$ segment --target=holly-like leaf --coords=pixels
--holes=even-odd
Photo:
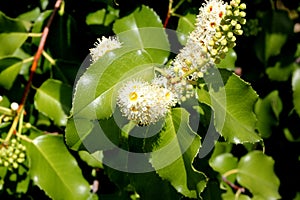
[[[160,133],[160,137],[157,143],[153,143],[150,161],[152,165],[161,178],[169,181],[174,188],[180,193],[187,197],[193,198],[197,198],[200,193],[204,190],[207,180],[204,174],[194,169],[192,165],[194,159],[198,152],[201,145],[200,137],[193,131],[189,125],[189,114],[183,109],[178,108],[172,109],[172,113],[167,116],[164,127]]]
[[[244,81],[236,75],[227,71],[221,70],[220,69],[221,75],[215,70],[210,76],[206,78],[207,84],[208,82],[209,91],[203,88],[197,90],[199,101],[208,105],[214,110],[214,124],[217,130],[228,142],[237,143],[243,143],[248,142],[252,143],[259,142],[261,139],[255,131],[256,117],[253,111],[254,105],[258,97],[257,95],[250,85],[250,84]],[[221,74],[224,78],[222,80]]]
[[[79,199],[86,200],[90,195],[90,188],[88,182],[84,178],[80,169],[76,161],[71,154],[70,154],[63,141],[63,137],[59,136],[49,135],[44,135],[36,138],[30,144],[29,142],[27,146],[30,163],[30,174],[33,181],[42,189],[53,199]]]
[[[187,38],[192,31],[193,31],[195,27],[196,15],[194,14],[188,13],[188,14],[179,18],[177,29],[177,35],[179,42],[183,45],[185,45],[187,40]]]
[[[279,180],[274,172],[274,160],[270,157],[267,156],[260,151],[253,151],[242,157],[238,164],[238,168],[237,179],[240,184],[250,190],[254,197],[253,199],[279,199],[280,197],[278,192],[279,186]]]
[[[164,29],[163,28],[162,23],[159,17],[153,10],[148,7],[143,5],[142,7],[137,9],[131,14],[123,18],[116,21],[113,26],[113,30],[117,35],[120,40],[124,45],[132,48],[133,49],[139,49],[143,51],[146,51],[154,63],[162,64],[166,62],[168,58],[170,46]]]
[[[264,138],[269,138],[272,133],[272,127],[276,126],[278,125],[279,115],[282,110],[282,103],[277,91],[273,91],[267,96],[263,99],[259,99],[256,104],[255,107],[255,112],[257,116],[258,121],[257,124],[260,135]]]
[[[64,84],[60,81],[52,79],[48,79],[38,88],[36,93],[34,97],[34,103],[37,110],[38,110],[47,116],[54,121],[54,123],[58,125],[59,126],[65,126],[67,122],[67,117],[69,114],[71,104],[72,88],[69,86]]]
[[[300,68],[298,68],[298,69],[294,71],[292,79],[293,98],[293,102],[295,107],[295,109],[299,116],[300,116]]]

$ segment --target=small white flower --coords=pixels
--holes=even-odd
[[[95,62],[107,52],[108,52],[121,47],[121,43],[119,42],[118,38],[114,37],[111,37],[107,38],[103,36],[102,39],[98,38],[98,42],[95,42],[94,46],[96,47],[90,49],[90,54],[92,58],[92,62],[94,63]]]
[[[159,81],[158,85],[155,80],[152,84],[141,80],[134,80],[126,83],[119,90],[117,99],[117,103],[120,108],[120,110],[124,116],[140,125],[147,125],[152,124],[158,121],[162,118],[165,117],[171,106],[174,105],[174,96],[172,92],[166,88],[161,86]]]

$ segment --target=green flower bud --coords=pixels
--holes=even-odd
[[[238,20],[240,21],[239,22],[243,25],[247,24],[246,23],[246,19],[242,18]]]
[[[246,16],[246,12],[242,11],[240,13],[239,11],[239,16],[243,18]]]
[[[241,25],[239,24],[238,23],[235,27],[235,29],[241,29]]]
[[[12,164],[13,168],[17,169],[19,165],[17,165],[19,164],[15,162]]]
[[[210,46],[214,46],[215,42],[212,40],[210,40],[208,44]]]
[[[239,7],[239,8],[243,10],[246,9],[246,4],[245,3],[241,3]]]
[[[220,42],[222,46],[228,45],[227,44],[227,40],[226,39],[222,39],[224,40],[220,40],[222,41]]]
[[[222,37],[222,33],[220,32],[216,32],[215,36],[218,40],[219,39]]]
[[[236,35],[242,35],[243,34],[243,30],[235,30],[234,33],[235,31]]]
[[[237,23],[237,21],[233,20],[231,22],[232,27],[233,25],[234,27]]]
[[[234,36],[233,33],[234,32],[228,32],[227,35],[228,38],[232,38]]]
[[[240,14],[239,10],[235,10],[233,14],[235,16],[239,16]]]
[[[222,27],[223,31],[228,31],[229,30],[229,26],[227,25],[223,25]]]

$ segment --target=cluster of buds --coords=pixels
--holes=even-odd
[[[26,149],[26,147],[17,140],[16,139],[12,139],[9,145],[6,145],[2,144],[0,148],[0,166],[2,166],[6,167],[10,170],[17,169],[19,165],[25,161]]]
[[[230,48],[233,48],[236,44],[236,36],[234,35],[242,35],[243,33],[242,27],[246,22],[246,18],[245,20],[246,13],[244,10],[246,9],[246,5],[245,3],[241,3],[240,0],[232,0],[229,5],[226,5],[226,10],[218,27],[216,27],[216,31],[214,35],[211,39],[208,44],[208,48],[210,53],[210,55],[215,63],[219,63],[221,59],[223,59]]]

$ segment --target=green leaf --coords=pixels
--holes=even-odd
[[[117,89],[122,85],[122,81],[130,80],[137,77],[148,80],[153,77],[153,65],[150,65],[151,61],[146,53],[139,52],[139,50],[135,51],[129,51],[125,48],[117,49],[113,52],[106,54],[95,63],[89,67],[85,73],[81,77],[77,83],[73,101],[73,113],[75,118],[98,119],[106,119],[111,116],[115,107],[116,96],[115,91]]]
[[[167,36],[163,28],[162,23],[159,17],[153,10],[146,6],[141,6],[143,7],[137,9],[131,14],[127,16],[116,21],[113,26],[113,30],[117,35],[119,39],[123,44],[123,45],[128,46],[134,49],[139,49],[148,53],[154,64],[155,63],[162,64],[166,62],[168,58],[170,46],[168,40]]]
[[[198,152],[201,145],[200,137],[193,131],[189,125],[189,116],[188,112],[180,108],[172,109],[172,113],[167,116],[164,127],[160,133],[160,137],[157,143],[153,143],[150,161],[152,165],[161,178],[169,181],[174,188],[180,193],[187,197],[193,198],[197,198],[200,193],[204,190],[207,181],[205,176],[202,172],[196,171],[192,165],[194,159]],[[175,177],[174,174],[178,174]]]
[[[297,67],[297,64],[295,63],[290,63],[290,64],[286,66],[281,66],[284,65],[280,62],[277,62],[274,67],[268,67],[266,70],[267,75],[270,80],[279,81],[287,81],[290,77],[293,72]]]
[[[146,200],[161,199],[168,200],[181,199],[181,195],[177,193],[175,189],[170,185],[167,180],[163,180],[153,171],[154,172],[129,174],[130,180],[130,182],[134,187],[136,191],[139,195],[141,199]]]
[[[212,159],[209,160],[209,164],[213,169],[221,174],[221,175],[228,171],[237,167],[238,159],[235,157],[230,153],[224,153],[217,156]],[[235,180],[235,176],[233,175],[229,177],[228,176],[228,180],[232,182],[236,181]]]
[[[89,25],[102,25],[106,26],[110,25],[113,21],[117,19],[119,14],[118,10],[112,10],[110,11],[106,9],[102,9],[95,12],[91,13],[88,14],[86,18],[86,24]]]
[[[2,12],[0,10],[0,33],[20,32],[26,32],[26,29],[23,22],[17,18],[15,19],[11,18],[7,16]],[[2,44],[1,42],[1,45],[3,48]]]
[[[230,50],[226,53],[226,57],[223,59],[222,59],[220,63],[216,65],[218,68],[222,68],[231,69],[235,68],[235,63],[237,59],[237,55],[235,51],[232,49],[228,49]]]
[[[295,108],[295,109],[299,116],[300,116],[300,68],[299,68],[295,70],[293,74],[292,81],[293,97],[293,101]]]
[[[260,134],[263,138],[267,138],[271,136],[272,132],[272,128],[278,125],[279,123],[279,114],[281,113],[282,109],[282,103],[277,90],[275,90],[269,94],[263,99],[259,99],[256,104],[255,107],[255,112],[257,116],[258,121],[257,122],[257,126]]]
[[[35,21],[40,14],[40,8],[38,7],[35,8],[27,12],[23,13],[17,17],[19,18],[17,19],[20,19],[28,21]]]
[[[248,142],[252,143],[259,142],[261,139],[255,132],[256,117],[253,111],[254,104],[258,97],[256,93],[252,88],[249,83],[244,81],[236,75],[232,73],[226,71],[220,70],[222,76],[226,76],[226,80],[224,80],[224,86],[222,86],[223,82],[220,76],[219,78],[217,70],[211,74],[206,80],[209,84],[207,85],[210,87],[208,91],[203,88],[197,90],[199,101],[208,105],[214,110],[214,124],[217,130],[228,142],[237,143],[243,143]]]
[[[279,55],[281,52],[282,47],[283,47],[287,40],[289,35],[293,33],[293,23],[286,11],[275,11],[274,10],[263,13],[262,20],[264,31],[262,31],[262,35],[256,40],[255,45],[255,51],[260,61],[266,64],[270,57]]]
[[[98,158],[97,160],[95,157],[88,152],[86,151],[79,151],[79,155],[82,160],[84,161],[90,166],[94,168],[103,168],[103,167],[102,163],[98,160],[99,159],[102,157],[103,157],[103,155],[101,151],[98,151],[94,153],[97,158]]]
[[[188,13],[188,14],[179,18],[178,25],[176,30],[178,39],[181,44],[184,45],[186,44],[187,38],[189,35],[194,29],[195,28],[196,16],[195,14]]]
[[[21,59],[14,57],[6,57],[1,59],[0,60],[0,71],[1,69],[0,76],[0,85],[4,88],[8,90],[11,88],[15,80],[21,69],[22,65],[23,64]]]
[[[21,47],[23,43],[27,40],[28,36],[28,34],[26,33],[1,33],[0,36],[0,42],[1,46],[0,51],[0,58],[3,57],[11,55],[19,48]]]
[[[67,119],[71,105],[72,88],[69,86],[64,84],[60,81],[52,79],[48,79],[38,88],[36,93],[34,97],[34,102],[36,109],[44,114],[54,121],[54,123],[58,125],[59,126],[65,126],[67,122]]]
[[[67,199],[65,200],[81,199],[85,200],[89,197],[90,193],[89,194],[90,188],[88,182],[83,178],[81,170],[78,166],[76,161],[69,152],[65,145],[61,136],[48,135],[45,135],[35,138],[32,143],[27,144],[28,155],[30,160],[30,174],[33,181],[48,195],[53,199]]]
[[[244,194],[238,196],[237,198],[235,195],[236,194],[226,193],[224,194],[222,194],[222,200],[234,200],[232,199],[237,200],[250,200],[252,199],[248,196],[246,195],[242,195]]]
[[[279,186],[279,180],[274,172],[274,161],[272,158],[265,155],[260,151],[253,151],[242,157],[238,164],[238,168],[237,179],[240,184],[250,190],[250,192],[256,197],[253,199],[279,199],[280,197],[278,192]]]

